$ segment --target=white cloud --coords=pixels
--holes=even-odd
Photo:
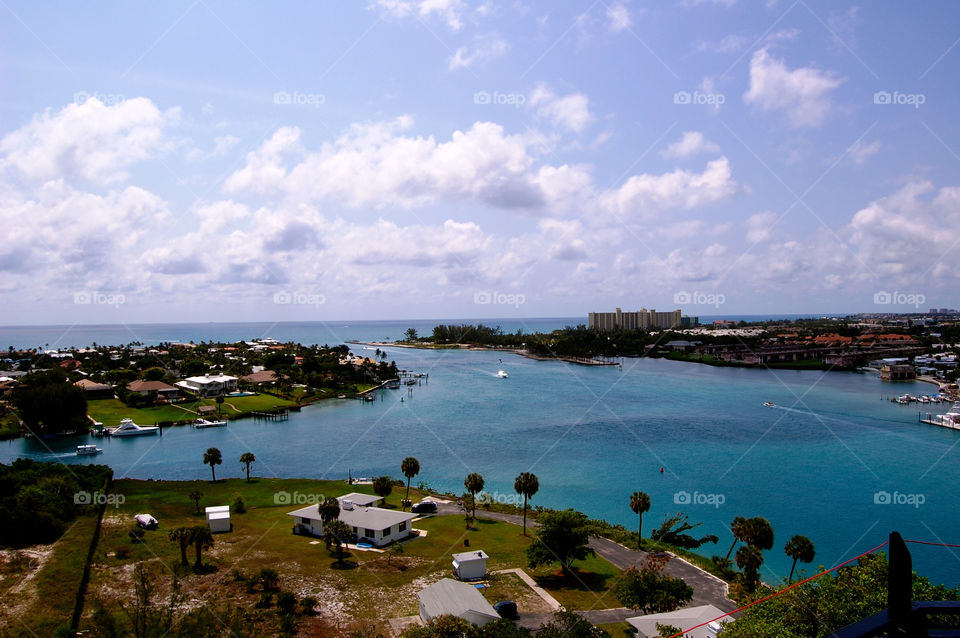
[[[164,127],[177,124],[180,109],[172,109],[163,114],[148,98],[138,98],[126,100],[107,107],[94,97],[81,104],[70,104],[54,114],[47,110],[29,123],[6,135],[0,142],[0,167],[11,170],[31,180],[45,180],[76,177],[100,184],[112,184],[127,178],[127,166],[147,159],[164,146]]]
[[[855,165],[862,165],[868,159],[880,151],[881,147],[881,143],[877,141],[867,144],[861,140],[857,140],[854,144],[847,148],[848,155]]]
[[[487,34],[483,36],[474,37],[474,47],[459,47],[450,58],[448,64],[448,69],[452,71],[462,68],[468,68],[479,62],[503,56],[509,51],[509,44],[496,34]]]
[[[584,93],[572,93],[565,96],[558,96],[547,84],[540,84],[530,93],[527,104],[536,111],[537,116],[550,121],[554,126],[578,133],[593,121],[594,117],[589,108],[589,99]]]
[[[375,0],[370,2],[369,6],[395,18],[401,18],[416,17],[422,19],[428,19],[436,16],[442,19],[452,30],[459,30],[463,25],[463,18],[466,8],[462,0]]]
[[[772,212],[766,211],[751,216],[747,221],[746,241],[752,244],[769,241],[773,234],[773,226],[777,219],[777,215]]]
[[[680,139],[663,150],[662,155],[666,158],[683,159],[701,153],[717,153],[721,150],[718,145],[705,139],[702,133],[697,131],[686,131]]]
[[[630,14],[627,8],[624,4],[617,4],[607,7],[606,13],[609,23],[610,29],[615,32],[620,32],[624,30],[629,29],[632,24]]]
[[[765,48],[755,52],[750,64],[750,87],[743,97],[745,103],[758,105],[764,111],[784,110],[791,124],[796,127],[816,127],[823,123],[831,108],[830,92],[840,86],[843,81],[830,73],[821,71],[813,67],[803,67],[790,70],[783,61],[772,58]]]
[[[731,165],[725,156],[708,163],[703,172],[697,173],[678,169],[672,172],[659,175],[644,174],[630,177],[621,187],[604,194],[603,201],[607,207],[625,216],[649,215],[655,212],[670,209],[691,209],[709,205],[733,197],[739,188],[732,176]]]

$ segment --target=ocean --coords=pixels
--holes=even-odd
[[[486,351],[428,351],[386,347],[387,355],[401,367],[430,374],[426,383],[398,390],[380,390],[376,401],[328,400],[292,414],[288,422],[266,423],[243,420],[219,429],[170,428],[160,437],[96,440],[81,436],[52,441],[18,440],[0,443],[0,463],[23,456],[69,463],[108,463],[119,477],[166,479],[206,479],[210,474],[201,457],[208,446],[221,448],[225,461],[217,476],[242,476],[239,455],[250,450],[258,457],[252,471],[259,476],[335,478],[400,474],[400,460],[411,455],[419,459],[422,473],[415,479],[438,489],[460,492],[466,473],[481,472],[491,498],[512,503],[514,476],[526,470],[539,476],[540,488],[530,505],[572,508],[634,529],[638,519],[629,509],[629,494],[639,489],[651,495],[652,508],[643,518],[645,536],[669,515],[681,511],[700,525],[696,535],[717,534],[719,543],[702,548],[703,555],[725,554],[732,539],[727,527],[735,516],[764,516],[772,522],[777,536],[763,567],[763,578],[771,583],[787,576],[791,563],[781,549],[794,533],[809,536],[818,551],[813,566],[831,566],[881,543],[893,529],[907,538],[958,543],[955,487],[960,479],[960,433],[917,423],[917,409],[882,400],[892,394],[933,392],[934,386],[911,382],[892,384],[858,373],[720,368],[666,360],[625,359],[621,367],[586,367]],[[214,327],[136,327],[142,341],[250,338],[264,336],[309,343],[396,338],[409,326],[428,332],[436,322],[347,322],[325,332],[312,324],[262,324],[221,324]],[[950,550],[912,545],[915,570],[937,582],[960,585],[960,558]],[[119,327],[87,327],[72,333],[77,341],[118,342]],[[91,439],[106,451],[93,459],[74,456],[75,446]],[[561,327],[569,320],[528,320],[526,326]],[[34,327],[33,340],[49,335]],[[495,378],[500,368],[510,373],[507,379]],[[13,338],[6,327],[0,337]],[[500,321],[506,331],[517,328]]]

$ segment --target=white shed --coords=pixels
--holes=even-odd
[[[228,505],[222,506],[211,506],[205,508],[206,521],[212,533],[230,532],[232,528],[230,517],[230,509]]]
[[[454,554],[452,563],[453,569],[453,573],[460,581],[476,580],[483,579],[487,574],[486,562],[489,557],[481,550]]]

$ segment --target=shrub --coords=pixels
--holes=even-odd
[[[243,514],[246,513],[246,509],[245,504],[241,496],[238,495],[235,500],[232,506],[232,510],[239,514]]]
[[[296,608],[297,602],[296,596],[291,591],[282,591],[277,594],[276,602],[278,609],[281,614],[293,614]]]
[[[315,609],[318,603],[318,599],[313,596],[309,596],[302,598],[300,602],[303,615],[315,615]]]
[[[262,592],[255,605],[256,608],[269,608],[272,604],[272,594],[269,592]]]

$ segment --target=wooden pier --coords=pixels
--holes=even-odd
[[[289,410],[285,409],[278,412],[261,412],[255,411],[251,413],[255,421],[287,421],[289,418]]]
[[[918,422],[943,427],[949,429],[960,430],[960,422],[952,420],[953,419],[936,418],[936,416],[942,417],[945,415],[934,415],[931,413],[918,413]]]

